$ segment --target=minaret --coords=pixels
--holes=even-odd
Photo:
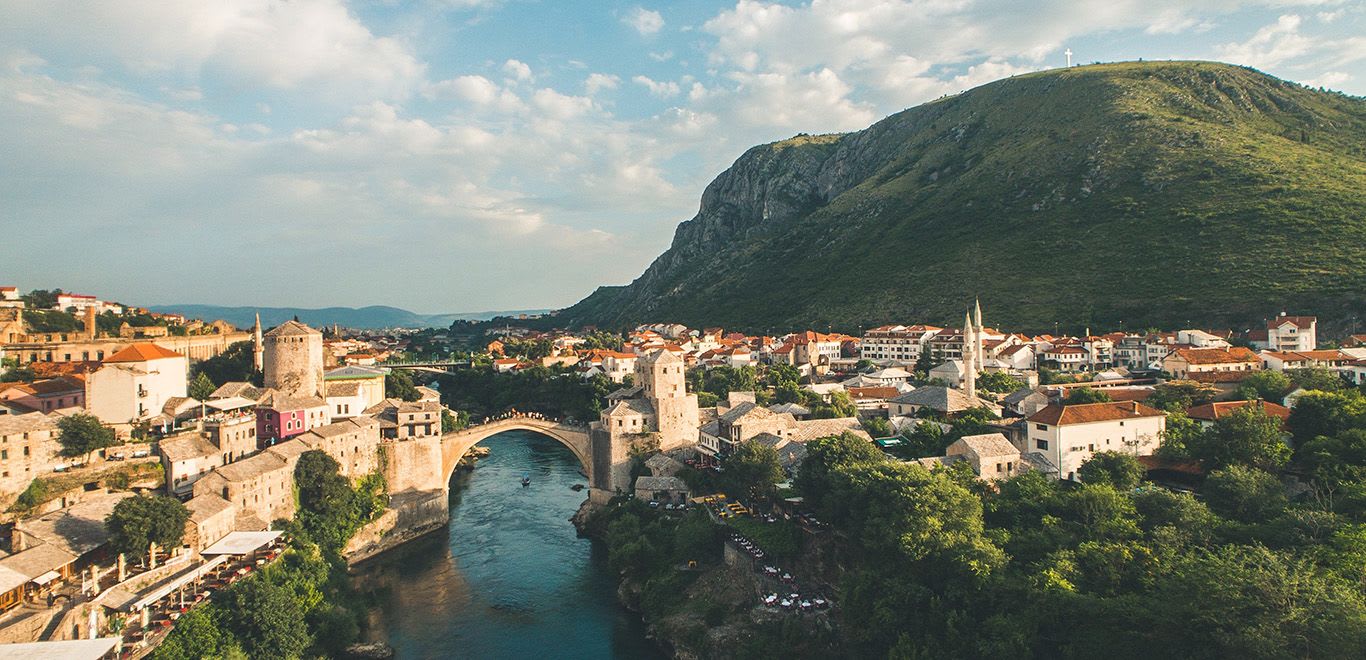
[[[977,340],[975,344],[976,348],[975,355],[976,363],[979,368],[985,363],[981,339],[984,334],[983,318],[980,303],[980,299],[975,299],[975,312],[974,316]]]
[[[256,372],[264,372],[263,357],[263,337],[261,325],[258,312],[255,317],[255,323],[253,327],[253,340],[254,344],[253,351],[253,367]]]
[[[962,390],[969,397],[975,397],[975,381],[978,368],[977,357],[980,347],[980,338],[972,324],[972,320],[969,314],[965,312],[963,335],[962,363],[964,372]]]

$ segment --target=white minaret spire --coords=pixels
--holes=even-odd
[[[974,335],[975,339],[974,345],[975,349],[975,359],[979,369],[984,365],[983,345],[981,340],[984,335],[984,330],[983,317],[979,297],[975,301],[974,319],[975,325],[975,331]]]
[[[1072,58],[1073,52],[1068,47],[1064,53],[1066,57],[1067,61],[1067,67],[1071,68],[1072,64]]]
[[[962,362],[964,372],[963,377],[963,392],[969,397],[975,397],[975,380],[977,371],[979,367],[977,363],[977,355],[980,345],[979,336],[973,327],[970,313],[966,311],[963,327],[963,339]]]
[[[263,372],[263,337],[261,324],[258,311],[255,316],[255,323],[253,327],[253,366],[255,371],[259,372]]]

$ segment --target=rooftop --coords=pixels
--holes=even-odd
[[[119,363],[144,362],[161,359],[183,357],[182,355],[153,343],[135,343],[124,348],[104,359],[104,363]]]
[[[1028,418],[1028,422],[1051,425],[1065,425],[1091,423],[1136,418],[1165,417],[1165,413],[1135,401],[1067,405],[1061,404],[1050,404]]]

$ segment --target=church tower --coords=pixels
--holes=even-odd
[[[262,329],[258,312],[255,316],[255,323],[253,327],[253,370],[261,373],[264,369],[263,359],[264,351]]]
[[[963,392],[969,397],[975,397],[975,383],[977,371],[980,367],[977,360],[981,349],[980,336],[972,324],[972,317],[966,311],[963,327],[963,340],[962,361],[964,373],[963,378]]]

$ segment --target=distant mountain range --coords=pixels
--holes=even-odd
[[[1247,68],[1207,62],[1149,62],[1073,67],[1004,79],[893,115],[864,130],[842,135],[806,136],[752,148],[705,189],[697,216],[679,225],[671,246],[631,285],[603,287],[555,317],[562,324],[621,328],[644,322],[675,322],[760,332],[785,328],[864,328],[889,322],[953,324],[980,297],[991,323],[1033,332],[1095,328],[1185,327],[1189,322],[1240,328],[1283,310],[1345,321],[1366,311],[1366,100],[1286,82]]]
[[[545,313],[551,310],[517,310],[425,315],[390,306],[369,306],[360,308],[334,307],[315,309],[284,307],[231,307],[196,304],[174,304],[168,305],[149,306],[150,310],[163,313],[179,313],[189,317],[210,320],[221,319],[240,328],[251,328],[258,312],[264,327],[271,327],[295,318],[315,327],[337,325],[345,327],[363,329],[390,328],[424,328],[447,327],[457,320],[483,321],[498,317]]]

